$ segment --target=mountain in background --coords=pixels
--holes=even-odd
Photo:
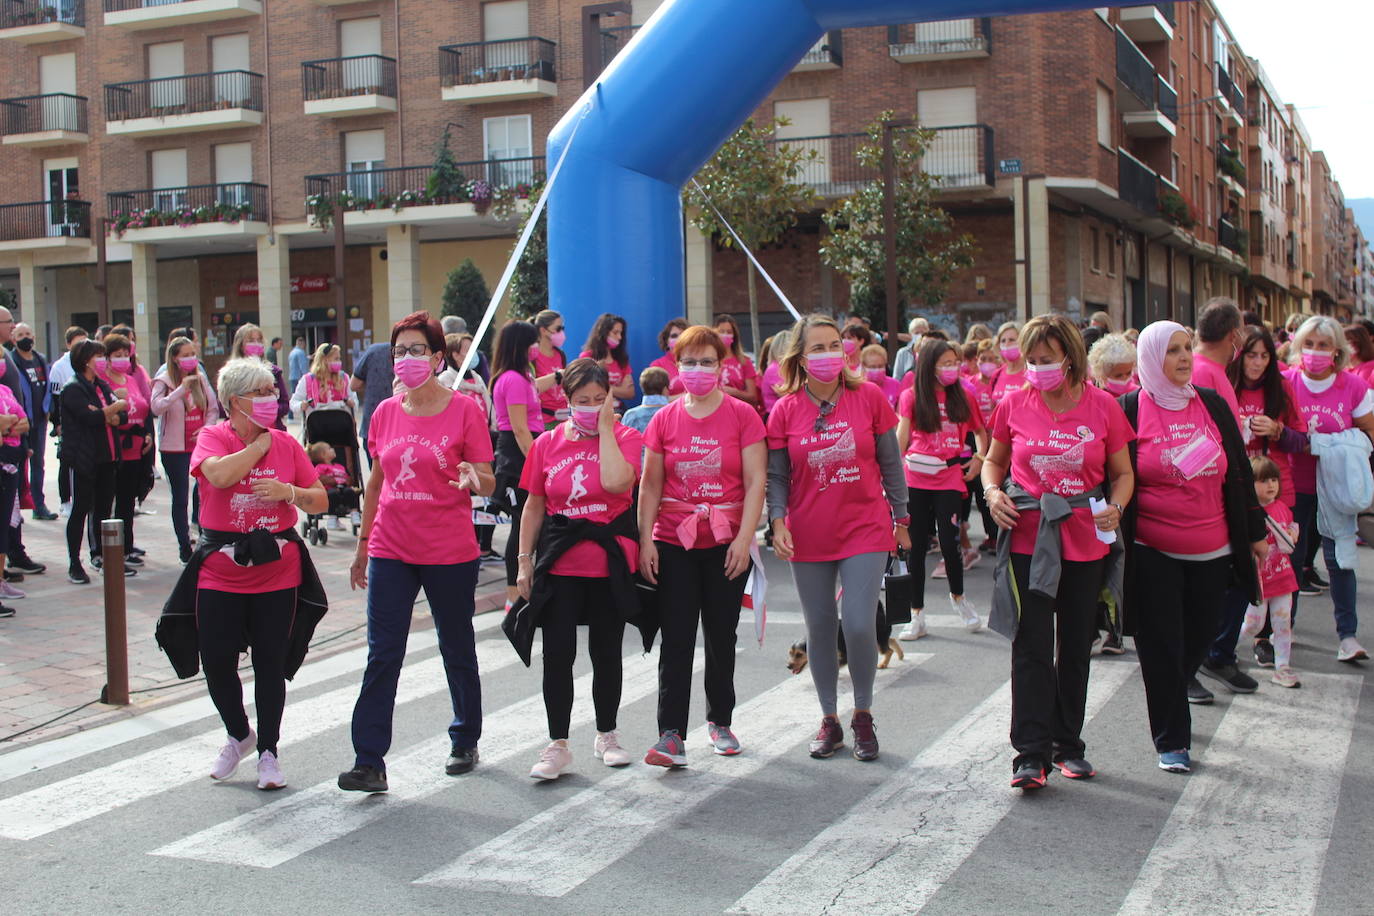
[[[1353,211],[1355,218],[1367,240],[1374,239],[1374,198],[1365,198],[1361,199],[1347,199],[1347,206]]]

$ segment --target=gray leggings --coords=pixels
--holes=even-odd
[[[828,562],[792,562],[791,567],[806,623],[809,664],[823,714],[829,716],[837,715],[837,631],[842,620],[846,644],[848,666],[853,684],[855,709],[871,709],[878,654],[876,627],[877,604],[887,561],[887,553],[873,552]],[[838,610],[836,604],[837,579],[843,590],[842,605]]]

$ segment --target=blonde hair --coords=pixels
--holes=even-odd
[[[1334,317],[1320,315],[1309,317],[1303,321],[1292,338],[1288,352],[1289,362],[1298,366],[1304,346],[1310,336],[1317,335],[1330,338],[1335,348],[1334,357],[1334,366],[1339,371],[1350,363],[1353,352],[1341,325]]]
[[[1007,321],[998,327],[993,339],[996,341],[1000,341],[1004,334],[1008,331],[1015,331],[1019,333],[1021,329],[1021,325],[1015,321]]]
[[[325,464],[324,451],[332,446],[327,442],[319,441],[311,444],[307,447],[307,452],[312,462],[318,464]]]
[[[177,360],[176,353],[184,346],[192,344],[189,338],[182,336],[175,336],[168,342],[164,357],[164,362],[170,387],[174,389],[179,386],[188,373],[183,373]],[[204,411],[208,405],[208,400],[202,385],[194,385],[190,390],[192,398],[200,410]]]
[[[965,337],[965,343],[978,343],[984,340],[993,338],[993,331],[985,324],[980,322],[970,326]]]
[[[255,331],[261,337],[265,337],[257,324],[247,323],[237,329],[231,346],[230,359],[248,358],[265,359],[265,350],[264,357],[247,357],[244,351],[244,345],[248,336]]]
[[[816,328],[830,328],[840,337],[840,329],[834,319],[827,315],[814,313],[802,317],[793,326],[789,333],[788,347],[779,360],[779,365],[782,382],[775,388],[781,396],[801,390],[805,383],[805,352],[807,332]],[[857,389],[863,382],[845,366],[841,371],[840,378],[847,389]]]
[[[860,354],[860,365],[863,366],[863,360],[870,355],[880,357],[883,361],[885,369],[888,362],[888,356],[886,348],[883,345],[874,343],[863,348]]]
[[[1069,320],[1059,315],[1042,315],[1031,319],[1021,330],[1019,344],[1024,359],[1034,349],[1042,344],[1048,345],[1053,341],[1059,344],[1069,365],[1064,374],[1070,384],[1079,385],[1087,381],[1087,355],[1081,334]]]
[[[342,353],[337,344],[327,343],[322,343],[317,348],[311,360],[310,373],[315,376],[322,388],[329,384],[331,372],[328,364],[332,353],[337,350]]]

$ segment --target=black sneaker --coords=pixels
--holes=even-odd
[[[339,788],[346,791],[356,791],[372,793],[379,793],[388,791],[387,778],[385,772],[371,766],[363,765],[339,774],[337,782]]]
[[[126,566],[135,566],[140,567],[144,565],[144,561],[141,556],[129,553],[125,556],[124,561]]]
[[[1271,669],[1275,667],[1275,656],[1272,644],[1269,640],[1263,639],[1258,639],[1254,645],[1254,655],[1256,663],[1258,667]]]
[[[1232,693],[1247,694],[1255,692],[1258,686],[1258,682],[1239,670],[1238,666],[1234,663],[1220,664],[1209,659],[1204,661],[1200,669],[1199,673],[1224,683]]]
[[[478,761],[479,756],[477,748],[464,748],[454,744],[451,749],[451,753],[445,764],[445,774],[452,776],[461,775],[470,772],[475,766]]]
[[[144,549],[136,547],[128,547],[125,554],[141,557],[145,556],[146,552]]]
[[[19,583],[23,582],[25,578],[23,573],[7,569],[3,573],[3,581],[11,583]]]
[[[1194,675],[1189,681],[1187,688],[1187,702],[1194,705],[1211,705],[1214,701],[1214,694],[1200,683]]]
[[[69,582],[76,584],[89,584],[91,580],[80,563],[74,563],[69,567],[68,578]]]
[[[16,613],[15,609],[4,605],[0,605],[0,619],[13,617]]]
[[[57,513],[52,512],[45,507],[38,507],[33,510],[33,516],[34,520],[50,521],[57,520],[59,517]]]
[[[1319,597],[1323,594],[1322,590],[1314,585],[1304,581],[1299,585],[1298,594],[1305,597]]]
[[[8,559],[8,568],[20,573],[38,575],[46,571],[46,565],[35,562],[25,553],[20,553]]]
[[[1330,585],[1329,581],[1322,578],[1315,568],[1308,570],[1305,579],[1307,583],[1323,591],[1329,589]]]
[[[1033,790],[1043,788],[1047,783],[1048,770],[1041,762],[1032,760],[1022,763],[1014,769],[1010,787],[1026,790]]]
[[[1057,760],[1055,765],[1066,778],[1073,779],[1088,779],[1096,776],[1096,771],[1089,762],[1081,758]]]

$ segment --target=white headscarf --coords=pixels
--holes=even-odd
[[[1192,383],[1180,385],[1165,375],[1163,364],[1172,336],[1180,331],[1186,334],[1186,329],[1176,322],[1164,320],[1152,323],[1142,330],[1136,345],[1138,354],[1137,373],[1142,389],[1163,409],[1176,411],[1184,409],[1197,393]]]

